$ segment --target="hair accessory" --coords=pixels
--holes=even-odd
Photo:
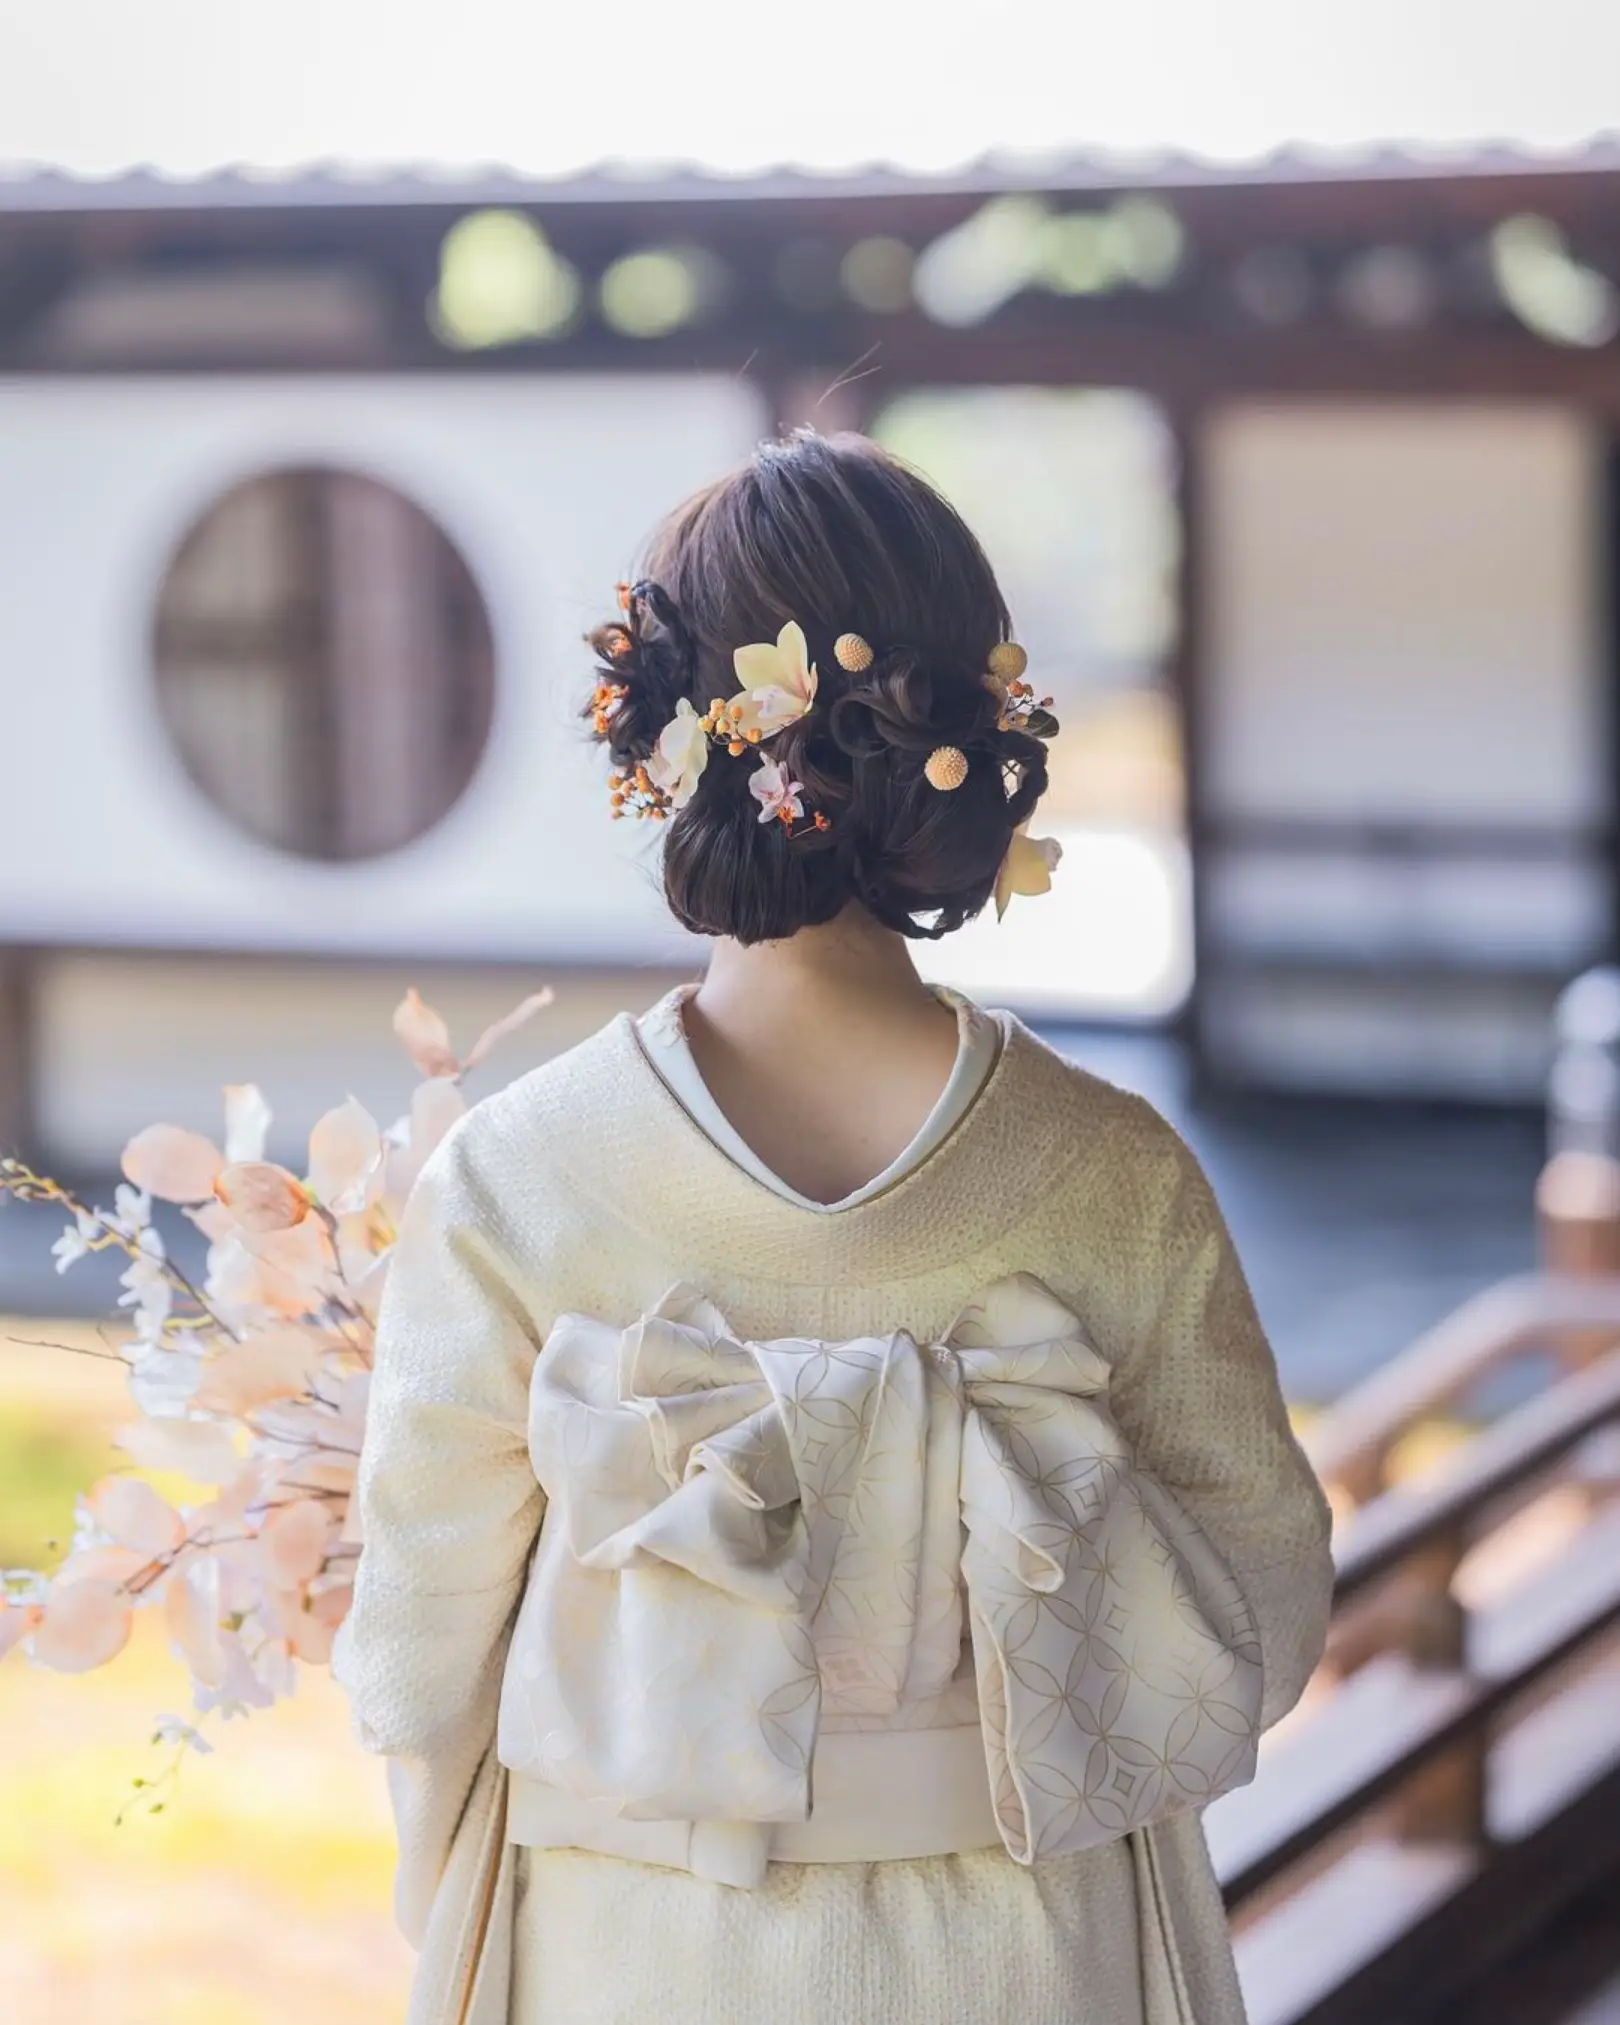
[[[834,657],[840,667],[850,673],[862,673],[872,665],[874,653],[869,643],[859,634],[848,632],[839,636],[834,644]]]
[[[925,777],[935,789],[944,792],[954,791],[964,783],[968,775],[969,765],[966,755],[957,747],[947,745],[936,748],[928,757],[924,767]]]
[[[1054,699],[1049,695],[1037,699],[1031,684],[1021,679],[1013,679],[1002,692],[997,728],[1003,732],[1017,730],[1045,739],[1055,736],[1059,728],[1058,721],[1050,712]]]
[[[802,627],[790,619],[773,642],[754,643],[735,649],[733,660],[741,688],[731,699],[713,698],[702,716],[683,695],[645,762],[614,772],[609,783],[612,814],[665,818],[691,801],[708,763],[712,745],[738,758],[805,716],[814,705],[819,681]],[[673,601],[657,582],[645,580],[617,586],[626,621],[604,649],[612,662],[622,660],[640,648],[640,614],[645,606],[691,659],[689,638]],[[821,811],[807,812],[802,802],[803,783],[792,780],[786,766],[763,756],[749,789],[761,803],[761,821],[780,820],[791,834],[794,823],[808,818],[818,832],[831,828],[830,819]],[[626,685],[604,676],[593,691],[591,717],[596,734],[603,737],[628,692]]]
[[[768,758],[762,757],[749,782],[750,792],[760,804],[758,821],[762,824],[777,820],[790,827],[795,820],[802,820],[805,812],[802,801],[803,782],[792,779],[787,768]]]
[[[597,737],[605,737],[608,733],[612,718],[628,693],[625,685],[603,680],[596,683],[591,700],[591,713],[593,729]],[[616,640],[607,650],[617,659],[622,650]]]
[[[1054,839],[1033,839],[1027,835],[1027,822],[1014,832],[998,873],[994,893],[997,918],[1002,919],[1011,898],[1016,895],[1037,896],[1050,891],[1054,871],[1062,856],[1062,846]]]
[[[797,621],[787,621],[774,643],[754,643],[737,648],[732,658],[741,689],[727,707],[736,735],[747,742],[753,732],[765,740],[805,715],[814,704],[818,686],[818,672],[809,659],[806,637]]]
[[[611,773],[609,779],[611,812],[615,820],[625,816],[648,817],[661,821],[667,819],[672,804],[670,796],[654,782],[645,763]]]
[[[988,671],[996,682],[1004,684],[1016,681],[1027,671],[1028,657],[1026,650],[1016,641],[1004,641],[992,648],[988,658]]]
[[[709,735],[705,720],[699,717],[690,701],[683,696],[678,702],[675,716],[664,727],[644,768],[655,788],[667,798],[668,807],[679,810],[690,800],[707,765],[709,754]]]

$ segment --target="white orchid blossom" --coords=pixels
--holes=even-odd
[[[702,720],[689,699],[682,697],[676,713],[660,734],[655,750],[647,762],[647,773],[657,787],[669,796],[671,804],[676,809],[684,807],[694,794],[708,761],[709,737]]]

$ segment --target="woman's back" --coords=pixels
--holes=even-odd
[[[603,629],[594,722],[621,761],[614,802],[666,820],[665,883],[678,917],[718,938],[706,982],[648,1025],[626,1016],[469,1114],[433,1157],[410,1201],[385,1301],[361,1495],[367,1539],[341,1667],[370,1743],[398,1759],[401,1917],[425,1944],[412,2025],[728,2025],[1003,2025],[1232,2025],[1242,2011],[1196,1809],[1252,1766],[1255,1735],[1295,1699],[1320,1647],[1328,1589],[1325,1506],[1290,1432],[1265,1339],[1213,1197],[1188,1149],[1147,1105],[1070,1065],[1009,1016],[945,1004],[917,980],[902,943],[1042,882],[1048,862],[1020,834],[1046,776],[1039,711],[1010,675],[999,597],[978,550],[941,502],[866,446],[777,448],[675,517],[620,626]],[[742,695],[717,696],[733,649]]]

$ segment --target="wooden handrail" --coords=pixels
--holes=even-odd
[[[1398,1701],[1370,1735],[1362,1721],[1352,1759],[1323,1783],[1317,1765],[1306,1804],[1263,1805],[1221,1867],[1228,1905],[1235,1909],[1314,1854],[1354,1822],[1395,1806],[1415,1835],[1478,1841],[1484,1836],[1484,1766],[1489,1737],[1502,1716],[1538,1685],[1578,1659],[1620,1621],[1620,1577],[1612,1525],[1583,1536],[1547,1574],[1561,1585],[1550,1609],[1531,1611],[1523,1639],[1483,1652],[1450,1588],[1450,1571],[1489,1510],[1550,1472],[1588,1437],[1620,1420],[1620,1352],[1567,1378],[1499,1420],[1424,1481],[1384,1492],[1349,1521],[1336,1544],[1335,1608],[1350,1606],[1376,1583],[1409,1567],[1433,1588],[1432,1606],[1451,1628],[1398,1641],[1384,1664],[1407,1667]],[[1356,1695],[1385,1677],[1369,1673]]]
[[[1481,1738],[1509,1706],[1581,1654],[1620,1623],[1620,1573],[1601,1594],[1583,1600],[1583,1606],[1519,1654],[1511,1667],[1470,1675],[1457,1671],[1422,1676],[1427,1692],[1410,1696],[1410,1727],[1403,1731],[1393,1724],[1373,1756],[1348,1783],[1324,1796],[1307,1819],[1283,1822],[1243,1852],[1235,1863],[1222,1866],[1221,1887],[1229,1910],[1234,1910],[1341,1830],[1365,1816],[1455,1746]]]
[[[1388,1490],[1353,1516],[1336,1548],[1335,1604],[1342,1604],[1436,1539],[1453,1534],[1487,1504],[1529,1482],[1601,1426],[1620,1417],[1620,1355],[1578,1372],[1510,1413],[1469,1443],[1444,1470],[1428,1481]]]
[[[1419,1339],[1405,1353],[1350,1392],[1308,1431],[1304,1443],[1316,1470],[1328,1482],[1346,1485],[1356,1495],[1369,1496],[1379,1490],[1384,1455],[1416,1419],[1446,1406],[1507,1360],[1567,1332],[1612,1329],[1620,1338],[1620,1276],[1587,1277],[1533,1273],[1510,1278],[1475,1295]]]

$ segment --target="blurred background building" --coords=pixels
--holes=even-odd
[[[599,769],[574,732],[585,630],[664,506],[779,425],[863,427],[934,474],[982,531],[1065,728],[1048,809],[1070,852],[1051,909],[971,931],[936,960],[959,981],[1046,1016],[1178,1021],[1211,1084],[1526,1102],[1540,1091],[1552,990],[1614,939],[1614,426],[1620,152],[1606,142],[1554,165],[1498,151],[1442,166],[1388,152],[1331,171],[1285,155],[1246,175],[1175,164],[1127,181],[1088,158],[927,181],[897,175],[479,181],[131,177],[86,185],[46,171],[0,183],[0,537],[19,570],[0,611],[11,822],[32,844],[0,866],[11,1128],[65,1160],[102,1163],[212,1043],[221,993],[241,1008],[234,1045],[262,1060],[297,1048],[313,997],[326,1051],[345,1047],[344,992],[368,962],[682,967],[633,832],[598,831]],[[62,822],[64,785],[95,822]]]
[[[1620,138],[1185,154],[1034,144],[1053,85],[1031,45],[1022,151],[901,169],[773,165],[778,57],[736,97],[752,158],[636,167],[615,133],[628,94],[651,123],[674,116],[638,46],[590,73],[604,163],[549,173],[301,162],[238,169],[203,141],[175,175],[96,158],[93,177],[38,162],[0,174],[0,1135],[70,1176],[109,1177],[126,1138],[159,1116],[212,1130],[219,1084],[253,1076],[275,1097],[285,1152],[345,1086],[385,1116],[403,1084],[382,1028],[411,982],[468,1031],[540,980],[559,1000],[522,1046],[550,1052],[693,970],[702,952],[666,921],[645,836],[607,822],[602,767],[579,727],[590,627],[663,510],[772,431],[802,423],[868,431],[935,477],[982,535],[1062,727],[1043,823],[1066,847],[1053,896],[923,951],[932,973],[1026,1014],[1060,1045],[1161,1102],[1210,1164],[1343,1521],[1341,1611],[1324,1677],[1258,1786],[1211,1817],[1258,2025],[1598,2025],[1620,1957],[1620,1540],[1617,1518],[1620,1016],[1602,978],[1567,1003],[1550,1167],[1544,1114],[1559,992],[1620,941]],[[81,1781],[32,1772],[0,1809],[0,1863],[32,1925],[0,1939],[0,1988],[24,1991],[18,2025],[258,2025],[259,2016],[364,2025],[395,2015],[402,1959],[383,1938],[381,1796],[344,1800],[353,1842],[331,1820],[340,1717],[319,1703],[205,1784],[202,1810],[303,1942],[277,1962],[248,1888],[220,1897],[179,1829],[150,1845],[254,1968],[104,1969],[139,1922],[168,1932],[157,1885],[116,1937],[107,1924],[130,1871],[82,1819]],[[0,1473],[18,1487],[0,1559],[32,1553],[36,1508],[60,1528],[114,1410],[19,1351],[0,1370]],[[5,1212],[0,1304],[29,1316],[73,1302],[41,1261],[51,1233]],[[886,126],[877,82],[820,101],[842,133]],[[13,1666],[0,1684],[18,1723],[63,1720]],[[155,70],[110,19],[95,62]],[[121,1705],[102,1699],[89,1759],[102,1767]],[[920,136],[938,94],[922,74],[905,111]],[[1545,68],[1558,0],[1522,57]],[[1204,46],[1189,10],[1179,69]]]

